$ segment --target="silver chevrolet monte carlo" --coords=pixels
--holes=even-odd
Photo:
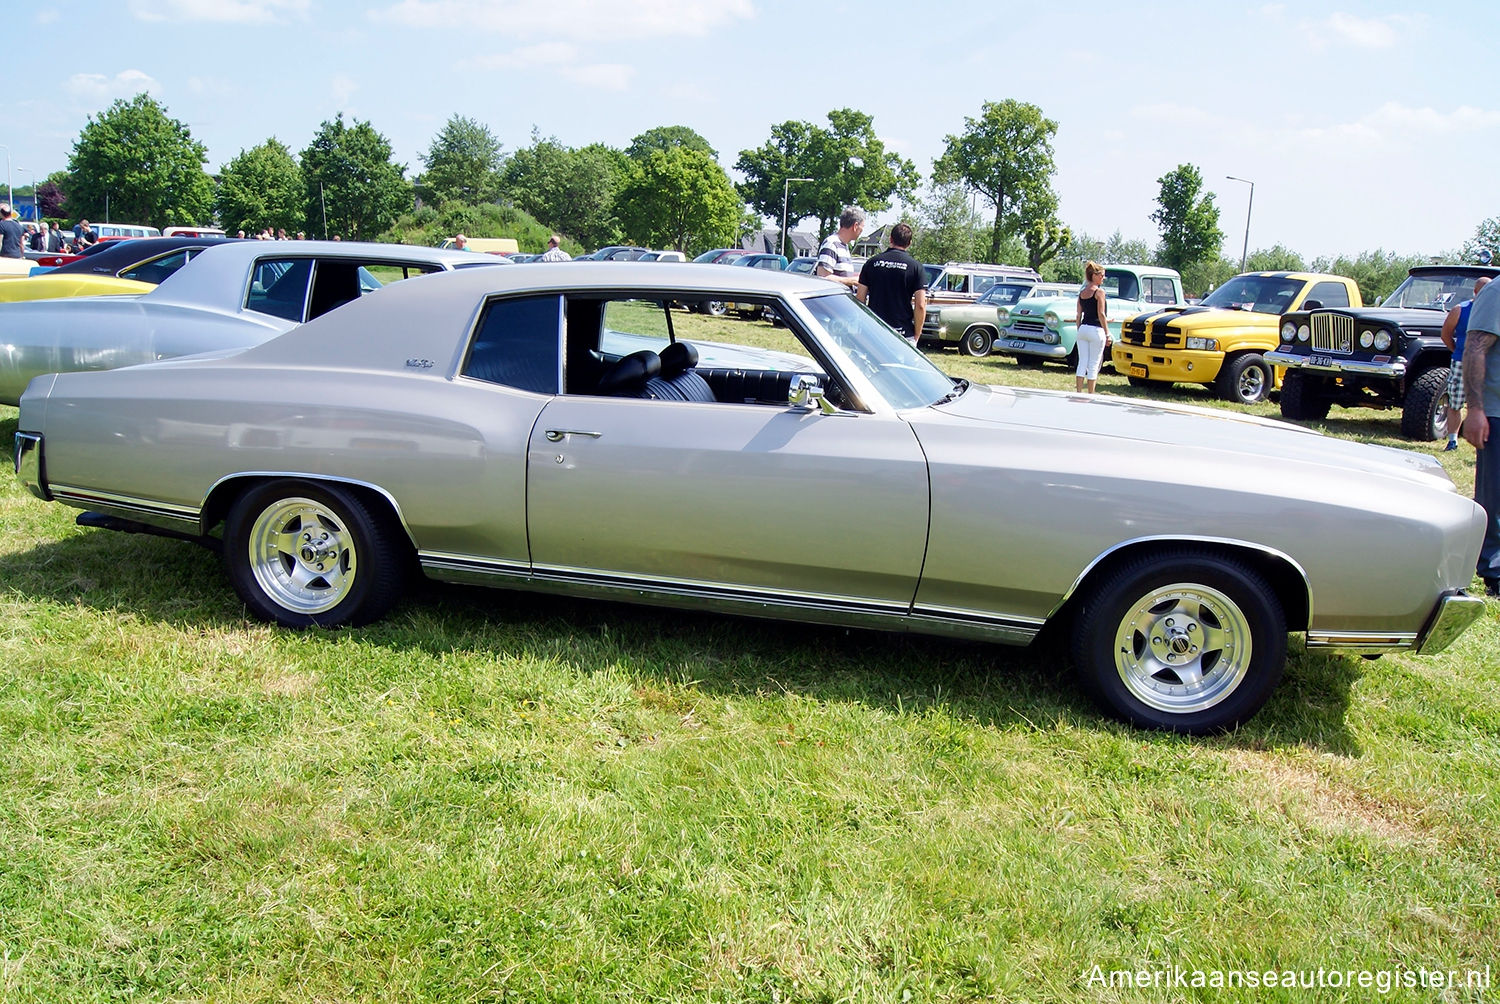
[[[205,247],[177,267],[147,293],[52,298],[0,303],[0,403],[15,405],[32,376],[51,372],[104,369],[227,348],[238,349],[267,340],[396,280],[437,271],[508,264],[501,256],[390,244],[347,242],[244,241]]]
[[[977,385],[948,378],[835,284],[781,273],[696,265],[570,264],[445,273],[398,283],[242,352],[34,379],[20,402],[15,467],[32,494],[86,510],[80,523],[185,537],[221,548],[228,579],[255,615],[290,627],[355,625],[382,617],[399,598],[410,568],[433,578],[825,623],[1025,644],[1054,619],[1067,625],[1080,678],[1108,711],[1135,724],[1196,733],[1233,727],[1261,707],[1281,677],[1289,632],[1304,632],[1309,647],[1430,652],[1444,648],[1484,607],[1468,594],[1484,518],[1428,456],[1331,439],[1291,425],[1218,411]],[[711,323],[671,306],[709,299],[770,306],[787,324],[784,349],[718,350],[712,365],[696,350],[691,325]],[[996,510],[1038,516],[995,523]]]

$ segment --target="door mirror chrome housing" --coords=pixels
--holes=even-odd
[[[817,378],[806,374],[793,374],[789,385],[788,402],[791,406],[811,410],[815,408],[825,415],[839,414],[839,409],[827,400],[825,392]]]

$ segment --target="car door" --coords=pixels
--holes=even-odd
[[[527,461],[527,515],[534,574],[621,580],[653,588],[734,594],[796,604],[871,605],[887,612],[908,609],[914,596],[926,543],[928,503],[927,466],[911,427],[896,417],[849,413],[826,415],[798,408],[563,395],[547,404],[532,432]]]

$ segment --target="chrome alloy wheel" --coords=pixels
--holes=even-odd
[[[1269,390],[1267,372],[1261,365],[1250,365],[1245,368],[1238,378],[1238,389],[1239,400],[1247,403],[1261,401]]]
[[[1239,606],[1221,591],[1196,583],[1176,583],[1156,588],[1139,599],[1120,621],[1115,638],[1115,667],[1129,693],[1144,704],[1161,712],[1184,714],[1209,709],[1222,701],[1242,683],[1252,663],[1251,623]]]
[[[329,508],[308,498],[290,497],[278,501],[257,515],[248,534],[248,561],[255,580],[268,599],[290,611],[301,614],[320,614],[338,605],[352,590],[358,565],[354,537]]]

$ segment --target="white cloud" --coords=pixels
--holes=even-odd
[[[50,8],[43,8],[35,13],[35,23],[39,25],[47,25],[55,22],[59,19],[60,14],[56,9]]]
[[[290,17],[306,19],[312,0],[131,0],[130,10],[140,20],[157,22],[168,21],[199,21],[246,24],[271,24],[282,23]]]
[[[1401,149],[1409,147],[1413,136],[1448,137],[1471,134],[1500,128],[1500,110],[1488,110],[1466,105],[1446,112],[1427,107],[1416,108],[1389,101],[1378,109],[1355,120],[1298,130],[1297,135],[1303,138],[1317,140],[1331,138],[1364,145],[1368,148]]]
[[[580,50],[572,44],[563,42],[548,42],[464,61],[461,67],[465,69],[518,71],[538,76],[550,74],[591,88],[624,91],[635,76],[635,68],[625,64],[613,63],[586,63],[581,60]]]
[[[330,90],[336,105],[341,109],[346,109],[352,96],[358,90],[359,84],[352,78],[343,74],[336,74],[330,82]]]
[[[636,71],[633,67],[622,64],[592,64],[582,66],[566,67],[561,70],[562,74],[572,81],[588,87],[619,91],[626,90]]]
[[[371,18],[417,28],[464,32],[491,31],[505,34],[618,40],[674,36],[701,36],[734,21],[755,16],[751,0],[641,0],[601,3],[593,0],[402,0],[370,14]]]
[[[1345,42],[1360,48],[1391,48],[1399,39],[1396,23],[1398,18],[1380,19],[1361,18],[1341,12],[1336,12],[1325,19],[1320,25]]]
[[[1172,130],[1211,128],[1223,124],[1222,114],[1195,107],[1168,102],[1154,103],[1130,107],[1130,114],[1152,128],[1163,130],[1163,135],[1170,135]]]
[[[130,98],[142,92],[155,95],[160,92],[161,86],[156,80],[143,72],[135,69],[127,69],[110,78],[102,74],[81,73],[70,76],[64,83],[64,90],[71,95],[95,104],[111,101],[118,98]]]

